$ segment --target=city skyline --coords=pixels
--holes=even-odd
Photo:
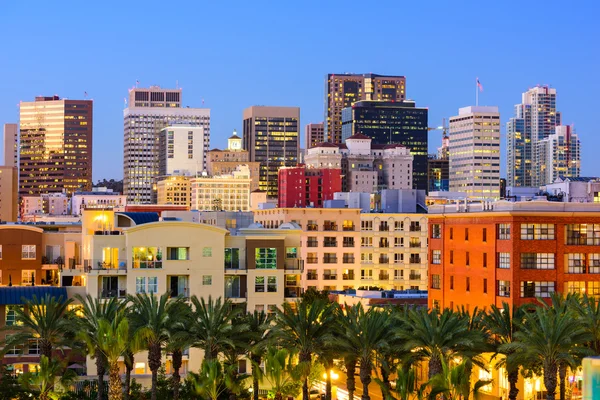
[[[41,2],[30,15],[30,22],[40,28],[2,43],[3,54],[23,55],[27,43],[37,40],[37,57],[51,57],[51,47],[43,44],[59,41],[73,31],[80,29],[86,32],[75,44],[89,40],[93,45],[82,48],[77,68],[69,68],[69,59],[56,60],[41,71],[35,64],[7,63],[3,64],[2,85],[6,94],[0,101],[0,123],[18,123],[19,101],[26,101],[36,96],[57,94],[71,99],[94,99],[94,181],[104,178],[122,179],[122,112],[127,91],[138,81],[144,88],[157,83],[165,88],[185,88],[185,106],[211,108],[211,148],[223,148],[233,128],[241,133],[243,109],[256,105],[301,107],[300,132],[309,123],[323,122],[323,81],[328,73],[371,73],[407,76],[406,96],[429,110],[429,126],[437,126],[459,108],[474,105],[477,76],[485,90],[480,94],[479,105],[499,106],[502,117],[502,177],[506,174],[506,124],[522,93],[537,84],[551,84],[559,93],[558,107],[563,114],[565,125],[574,125],[583,142],[581,176],[600,175],[591,152],[597,143],[592,97],[599,85],[591,78],[600,65],[593,38],[600,34],[592,19],[596,6],[591,3],[580,5],[577,10],[531,4],[522,5],[518,14],[509,6],[493,5],[485,11],[498,17],[482,23],[476,5],[459,8],[442,3],[434,11],[382,3],[387,11],[398,11],[403,17],[403,30],[411,31],[411,40],[398,42],[394,27],[380,26],[379,41],[358,37],[333,49],[324,40],[334,29],[323,22],[331,12],[352,15],[352,10],[340,10],[335,3],[295,9],[289,21],[290,4],[268,9],[254,5],[241,5],[226,13],[222,6],[212,4],[203,6],[203,13],[213,14],[204,24],[196,25],[192,12],[178,17],[178,23],[188,38],[137,41],[133,49],[143,52],[170,43],[173,54],[185,51],[195,39],[204,38],[205,51],[184,63],[148,63],[141,58],[130,57],[131,46],[124,40],[126,29],[134,31],[147,19],[161,11],[158,6],[138,7],[135,2],[124,6],[118,14],[97,6],[79,5],[67,10],[55,10]],[[533,12],[539,20],[554,22],[553,62],[535,63],[539,56],[526,41],[515,40],[537,32],[528,22]],[[271,42],[275,47],[287,41],[297,48],[297,56],[311,55],[311,62],[291,63],[283,58],[268,65],[257,61],[263,56],[246,42]],[[454,46],[467,39],[472,47],[493,46],[504,55],[492,63],[463,52],[458,62],[454,61]],[[25,10],[21,4],[9,4],[3,11],[6,15],[0,34],[12,38],[11,32],[21,31],[16,17]],[[270,28],[247,29],[250,16],[263,13],[288,15]],[[385,57],[345,57],[344,53],[367,44],[372,51],[364,54],[385,54]],[[429,136],[429,152],[434,152],[441,140],[441,131]],[[502,27],[507,17],[520,29],[508,32]],[[317,28],[308,30],[302,21],[312,17]],[[103,28],[108,24],[117,27],[106,35]],[[566,20],[577,20],[577,24],[558,24]],[[273,29],[281,31],[282,35],[271,35]],[[111,156],[108,162],[97,153]],[[95,19],[82,18],[93,12]],[[236,96],[225,95],[235,90]],[[320,36],[324,45],[317,45]]]

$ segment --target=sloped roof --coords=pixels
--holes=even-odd
[[[159,214],[155,212],[119,212],[115,214],[127,216],[129,218],[137,225],[154,222],[159,222]]]
[[[371,139],[371,138],[365,135],[360,133],[357,133],[347,138],[346,140],[353,139]]]

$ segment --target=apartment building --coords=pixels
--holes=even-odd
[[[553,292],[570,293],[584,293],[600,297],[600,205],[592,203],[565,203],[541,201],[515,202],[502,202],[462,205],[434,205],[429,207],[429,307],[456,308],[464,306],[468,309],[489,307],[492,303],[500,307],[503,302],[518,306],[530,302],[535,302],[538,297],[549,298]]]
[[[333,290],[356,289],[374,287],[385,289],[416,289],[427,290],[427,216],[422,214],[399,214],[361,213],[360,209],[338,208],[310,209],[282,208],[269,210],[256,210],[255,221],[268,228],[274,228],[286,223],[298,224],[302,229],[301,257],[304,261],[303,284],[305,289]]]

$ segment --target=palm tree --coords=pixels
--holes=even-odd
[[[161,367],[162,351],[170,338],[170,327],[177,322],[180,315],[180,305],[183,300],[180,298],[170,299],[170,294],[166,293],[157,298],[155,295],[143,293],[128,297],[131,304],[130,320],[135,336],[144,346],[148,351],[148,365],[152,373],[151,400],[156,400],[157,378],[158,369]]]
[[[192,385],[197,393],[204,398],[207,398],[211,400],[217,400],[228,388],[230,384],[227,380],[227,373],[218,359],[205,359],[203,361],[200,372],[198,374],[191,372],[189,374],[189,378]]]
[[[346,373],[346,386],[348,393],[348,398],[353,399],[356,386],[355,381],[355,372],[358,361],[356,351],[359,334],[359,328],[358,317],[359,309],[358,305],[350,306],[346,304],[343,310],[340,306],[335,308],[336,314],[336,329],[335,333],[338,338],[338,351],[343,358],[344,362],[344,366]]]
[[[519,375],[519,369],[521,365],[521,361],[518,354],[511,347],[511,343],[515,342],[515,333],[519,330],[525,319],[526,315],[525,308],[513,306],[511,311],[511,306],[504,301],[501,309],[495,305],[491,305],[490,310],[485,317],[485,323],[492,337],[495,353],[504,356],[496,364],[496,368],[504,367],[506,371],[509,385],[509,400],[516,400],[519,390],[517,386]]]
[[[23,374],[20,378],[21,383],[27,390],[37,392],[39,400],[48,400],[58,398],[56,391],[55,393],[56,384],[59,383],[64,387],[70,386],[76,378],[76,374],[71,370],[65,368],[65,362],[54,359],[50,359],[44,355],[40,356],[39,370],[35,373],[29,372]]]
[[[180,315],[169,328],[169,333],[170,339],[166,346],[167,352],[171,353],[173,370],[171,378],[173,387],[173,400],[179,400],[180,379],[181,380],[179,371],[180,371],[183,361],[183,353],[192,343],[192,337],[189,330],[189,326],[191,321],[191,310],[186,303],[178,303],[179,310],[176,312]]]
[[[576,303],[574,308],[586,330],[591,335],[590,342],[588,342],[587,347],[592,351],[594,355],[600,355],[600,300],[596,300],[595,296],[589,296],[588,294],[584,294],[579,302]]]
[[[229,300],[222,301],[220,297],[214,300],[209,296],[208,301],[191,296],[192,310],[192,314],[189,329],[193,342],[193,346],[204,350],[206,360],[213,360],[217,358],[219,353],[223,351],[225,346],[234,346],[232,339],[237,329],[230,322],[242,311],[238,308],[235,308]]]
[[[536,367],[542,367],[544,378],[544,382],[547,392],[547,400],[554,400],[556,391],[558,370],[561,363],[568,365],[575,365],[577,357],[585,353],[587,349],[581,344],[589,342],[591,336],[581,324],[573,323],[573,312],[562,312],[553,308],[537,307],[534,311],[530,314],[523,325],[514,335],[515,341],[504,347],[509,351],[519,351]]]
[[[51,360],[54,348],[64,348],[71,344],[74,333],[74,312],[68,308],[73,300],[47,294],[38,299],[34,294],[30,300],[25,300],[25,308],[15,308],[16,318],[16,324],[2,328],[11,331],[10,338],[3,343],[5,349],[28,344],[32,340],[39,340],[40,354]]]
[[[300,374],[302,381],[303,400],[309,400],[308,376],[310,375],[313,354],[319,351],[325,344],[331,335],[334,324],[334,314],[332,306],[323,300],[315,300],[309,305],[306,301],[302,300],[292,305],[288,303],[283,303],[283,310],[277,309],[273,336],[280,347],[298,350]]]
[[[428,384],[430,392],[429,399],[435,398],[439,394],[446,395],[450,399],[462,400],[469,398],[471,394],[477,394],[482,387],[491,384],[491,380],[485,380],[479,379],[473,386],[471,390],[470,377],[471,370],[467,358],[460,363],[451,367],[445,360],[442,360],[442,372],[429,380]]]
[[[109,387],[108,400],[121,400],[123,397],[123,386],[119,371],[119,359],[125,355],[128,349],[128,342],[130,338],[129,331],[129,323],[122,309],[111,320],[101,317],[97,322],[97,331],[91,335],[83,330],[79,336],[83,339],[91,353],[99,351],[107,362],[109,370]]]
[[[259,382],[261,378],[261,372],[260,365],[265,354],[267,339],[267,334],[271,326],[271,318],[263,311],[255,311],[244,315],[244,322],[247,326],[246,343],[246,354],[252,365],[252,376],[253,400],[259,400]]]
[[[295,370],[291,364],[292,356],[288,350],[270,347],[265,356],[265,376],[270,385],[274,400],[283,400],[284,396],[296,396],[300,388],[298,381],[297,370]]]
[[[99,333],[99,324],[102,319],[110,321],[114,320],[117,314],[123,305],[118,299],[112,298],[107,301],[94,298],[89,294],[85,297],[78,295],[74,296],[81,304],[81,318],[77,319],[78,324],[79,336],[88,339],[87,344],[90,354],[95,360],[97,371],[97,383],[98,387],[97,394],[97,399],[102,400],[104,397],[104,378],[107,361],[105,355],[101,350],[98,344],[105,339]]]
[[[442,372],[442,361],[446,361],[453,356],[460,356],[475,348],[481,340],[481,334],[477,331],[470,331],[468,322],[458,314],[449,309],[444,309],[441,313],[435,308],[430,311],[421,308],[409,310],[405,318],[406,329],[402,329],[398,333],[400,337],[406,341],[404,346],[405,350],[411,351],[416,359],[428,359],[429,379]]]

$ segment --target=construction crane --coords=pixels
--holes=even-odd
[[[448,135],[449,127],[446,123],[446,119],[444,117],[443,120],[442,126],[436,127],[428,127],[428,131],[431,131],[442,130],[443,135],[442,138],[442,145],[438,150],[438,157],[445,159],[448,157],[448,153],[449,139]]]

